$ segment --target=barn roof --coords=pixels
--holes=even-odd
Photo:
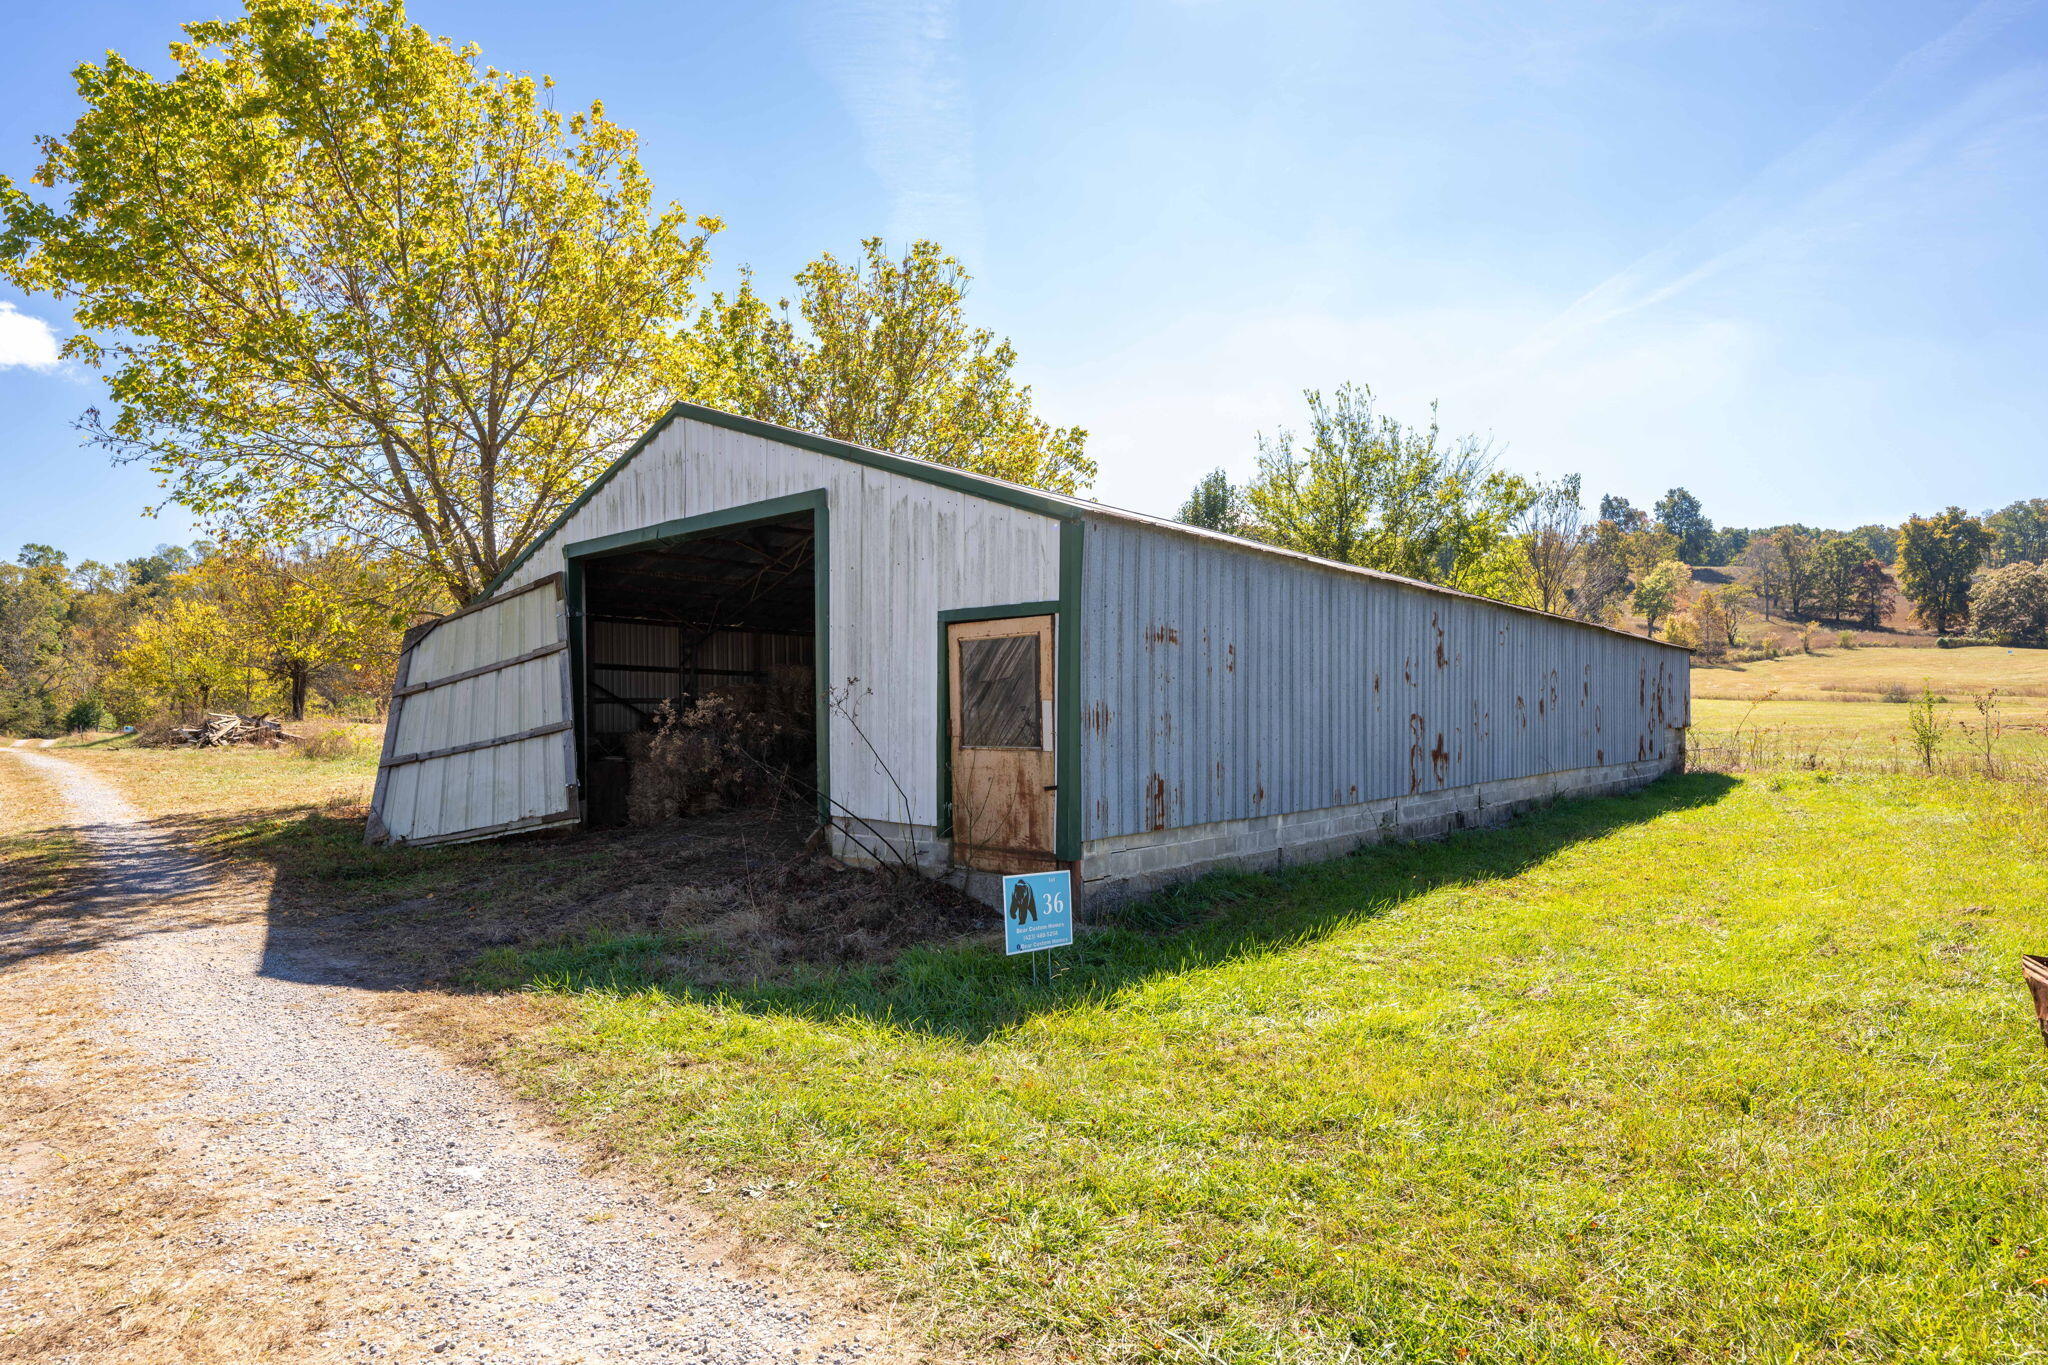
[[[1483,602],[1493,606],[1689,653],[1685,648],[1599,623],[1589,622],[1424,581],[1307,554],[1237,536],[1037,488],[928,461],[808,433],[691,402],[677,401],[623,454],[605,469],[546,529],[479,594],[478,601],[488,599],[614,477],[634,459],[674,420],[689,419],[861,464],[1062,520],[1089,518],[1139,525],[1169,533],[1212,541],[1235,550],[1296,561],[1303,566],[1376,579],[1425,592]]]

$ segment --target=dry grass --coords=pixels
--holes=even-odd
[[[132,799],[148,808],[193,813],[208,811],[247,811],[272,807],[367,806],[374,785],[382,727],[343,722],[309,722],[292,726],[319,740],[315,751],[328,757],[306,757],[299,746],[227,746],[211,750],[141,747],[128,737],[112,737],[81,743],[59,743],[56,753],[123,785]]]
[[[85,874],[85,851],[81,839],[65,825],[61,800],[49,785],[35,778],[17,760],[0,758],[0,867],[5,867],[8,878],[0,906],[14,906],[13,911],[0,910],[0,929],[8,928],[19,913],[19,903],[57,896],[76,888]]]
[[[314,1363],[343,1357],[343,1348],[379,1334],[361,1324],[376,1288],[363,1273],[295,1248],[290,1228],[277,1225],[272,1211],[302,1197],[274,1174],[244,1169],[231,1184],[212,1177],[201,1160],[207,1134],[163,1122],[151,1109],[181,1092],[178,1079],[131,1056],[104,1022],[103,961],[93,953],[50,953],[13,963],[0,976],[0,1296],[0,1362],[94,1361],[115,1365],[233,1365],[284,1358]],[[61,809],[49,785],[9,760],[1,760],[0,925],[14,931],[67,886],[80,886],[89,871],[82,847],[64,835],[65,856],[53,874],[50,854]],[[347,1322],[346,1343],[334,1330]]]
[[[1918,694],[1924,685],[1955,700],[1994,688],[2007,698],[2048,698],[2048,651],[1985,646],[1955,649],[1838,648],[1739,665],[1695,669],[1692,679],[1695,698],[1750,700],[1774,693],[1776,701],[1878,701],[1891,688]]]

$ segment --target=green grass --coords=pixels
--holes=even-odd
[[[1694,773],[1632,797],[1564,804],[1507,829],[1388,849],[1278,876],[1214,878],[1084,937],[1048,987],[988,949],[955,947],[770,989],[714,993],[670,977],[662,939],[612,936],[485,960],[479,984],[530,986],[555,998],[560,1022],[503,1060],[532,1092],[646,1169],[688,1181],[745,1223],[816,1246],[909,1296],[937,1332],[981,1357],[1004,1345],[1115,1361],[2026,1361],[2048,1351],[2048,1205],[2041,1196],[2048,1067],[2017,970],[2018,953],[2048,947],[2048,813],[2011,786],[1824,774],[1740,778]]]
[[[1918,767],[1919,761],[1907,736],[1908,705],[1862,701],[1751,701],[1695,698],[1688,744],[1695,753],[1715,753],[1733,747],[1741,736],[1745,752],[1760,743],[1767,761],[1805,766]],[[1999,733],[1994,746],[1994,762],[2038,769],[2048,762],[2048,709],[2000,698],[1997,707]],[[1981,765],[1980,716],[1967,699],[1950,699],[1935,708],[1943,739],[1937,757],[1949,768],[1972,768]]]

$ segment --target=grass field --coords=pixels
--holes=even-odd
[[[1924,686],[1957,700],[1994,688],[2007,697],[2040,699],[2037,704],[2048,705],[2048,650],[2014,649],[1987,646],[1953,649],[1862,648],[1825,650],[1811,655],[1796,654],[1739,665],[1696,669],[1692,677],[1695,698],[1753,699],[1773,691],[1779,700],[1877,700],[1887,688],[1896,687],[1917,695]]]
[[[1952,774],[1982,769],[1984,718],[1975,707],[1976,698],[1994,693],[1993,767],[2048,776],[2048,651],[1980,647],[1961,649],[1875,649],[1831,650],[1732,667],[1695,670],[1691,751],[1710,765],[1724,767],[1787,766],[1903,770],[1922,766],[1908,735],[1909,706],[1878,699],[1888,691],[1917,698],[1924,689],[1934,691],[1940,738],[1935,767]]]
[[[1433,845],[1384,849],[1285,876],[1216,879],[1083,940],[1049,988],[987,950],[940,950],[781,987],[711,993],[667,974],[662,940],[629,936],[495,955],[481,982],[551,994],[563,1012],[552,1032],[514,1049],[505,1065],[537,1095],[647,1168],[706,1181],[737,1212],[920,1293],[945,1331],[979,1348],[1017,1342],[1096,1359],[1197,1361],[2028,1360],[2048,1350],[2048,1209],[2039,1196],[2045,1065],[2015,957],[2048,941],[2048,825],[2017,789],[1923,779],[1693,774],[1632,798],[1567,804],[1512,828]]]
[[[698,930],[522,927],[469,963],[470,994],[446,999],[449,1039],[500,1029],[495,1065],[565,1122],[620,1154],[628,1168],[721,1207],[735,1225],[850,1267],[967,1357],[1194,1362],[2026,1361],[2048,1359],[2048,1209],[2040,1185],[2048,1072],[2015,957],[2048,946],[2048,811],[2031,787],[1936,778],[1804,773],[1688,774],[1627,798],[1564,803],[1506,829],[1383,849],[1281,875],[1214,878],[1092,929],[1044,983],[979,940],[919,948],[887,965],[801,968],[751,985],[705,981]],[[161,811],[202,802],[223,855],[265,858],[308,893],[389,894],[486,875],[595,877],[602,859],[556,870],[542,841],[403,854],[360,849],[318,766],[285,756],[101,751],[91,760]],[[310,768],[316,795],[294,811],[279,801]],[[1902,715],[1904,707],[1828,702],[1821,709]]]

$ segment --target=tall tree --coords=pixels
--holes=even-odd
[[[1735,563],[1750,542],[1753,534],[1749,528],[1723,527],[1713,531],[1706,550],[1707,562],[1716,565],[1726,565]]]
[[[2020,561],[1988,570],[1975,581],[1970,592],[1971,623],[1974,632],[2010,643],[2038,644],[2048,640],[2048,567]]]
[[[1036,415],[1031,390],[1015,382],[1015,346],[967,323],[963,305],[970,278],[960,263],[931,241],[917,241],[901,259],[889,257],[879,237],[862,241],[859,261],[843,262],[828,252],[795,276],[795,297],[770,306],[747,279],[733,296],[717,295],[697,322],[705,353],[707,397],[762,420],[1064,493],[1083,491],[1097,469],[1085,453],[1086,432],[1078,427],[1055,427]]]
[[[1714,547],[1714,525],[1704,514],[1700,500],[1683,487],[1671,488],[1655,505],[1655,525],[1677,538],[1677,557],[1688,564],[1704,563]]]
[[[1243,522],[1243,495],[1229,480],[1225,471],[1219,467],[1207,474],[1197,483],[1178,513],[1177,519],[1185,524],[1232,534],[1240,533]]]
[[[167,80],[114,55],[74,73],[85,110],[67,136],[43,138],[34,184],[66,193],[59,206],[0,178],[0,272],[18,286],[71,298],[82,333],[66,345],[72,359],[111,368],[116,417],[87,414],[88,429],[119,457],[147,460],[185,506],[279,541],[342,530],[419,560],[460,600],[474,594],[519,553],[685,382],[692,349],[684,328],[715,220],[654,206],[632,133],[607,120],[600,105],[565,117],[547,104],[542,82],[498,71],[408,22],[401,0],[250,0],[246,18],[187,25]]]
[[[1582,585],[1582,572],[1586,561],[1587,538],[1583,522],[1581,478],[1575,473],[1539,488],[1538,494],[1518,523],[1519,536],[1527,567],[1532,604],[1547,612],[1566,613]]]
[[[1988,559],[1993,565],[2006,565],[2024,562],[2034,564],[2048,562],[2048,498],[2034,498],[2016,501],[1985,517],[1984,524],[1993,536]]]
[[[1800,527],[1787,525],[1753,537],[1740,559],[1767,617],[1774,611],[1787,616],[1802,616],[1808,613],[1814,598],[1813,541]]]
[[[1932,517],[1912,516],[1900,530],[1898,571],[1900,590],[1913,605],[1921,622],[1941,636],[1968,621],[1970,584],[1990,543],[1992,533],[1962,509],[1953,506]]]
[[[1856,605],[1863,567],[1870,559],[1867,547],[1861,541],[1844,535],[1835,534],[1823,539],[1811,557],[1814,605],[1820,614],[1838,622],[1849,620]]]
[[[214,557],[194,573],[209,600],[218,605],[237,658],[278,685],[291,719],[303,719],[313,683],[326,674],[397,654],[400,633],[429,603],[416,584],[397,579],[372,559],[343,544],[291,546],[245,545]]]
[[[1884,564],[1873,557],[1864,559],[1856,569],[1851,600],[1851,610],[1858,623],[1868,629],[1879,629],[1886,626],[1896,599],[1895,588]]]
[[[64,629],[70,592],[62,556],[43,545],[24,546],[17,564],[0,564],[0,729],[31,733],[51,730],[57,718],[56,672],[64,649]]]
[[[206,711],[224,699],[246,700],[251,673],[236,644],[231,622],[218,604],[196,598],[174,598],[138,620],[122,657],[115,684],[144,706],[151,701],[173,712]]]
[[[1599,506],[1599,520],[1612,522],[1624,531],[1631,532],[1647,528],[1651,522],[1648,513],[1634,507],[1628,499],[1619,495],[1608,494],[1602,496]]]
[[[1865,545],[1870,557],[1883,566],[1890,566],[1896,560],[1898,531],[1896,527],[1872,524],[1856,528],[1848,534]]]
[[[1666,560],[1645,573],[1637,584],[1631,600],[1634,609],[1645,617],[1647,632],[1654,639],[1659,621],[1667,616],[1681,604],[1684,585],[1690,581],[1690,568],[1679,561]]]
[[[1514,522],[1537,496],[1528,481],[1496,468],[1492,451],[1475,437],[1445,438],[1433,412],[1428,427],[1410,427],[1375,411],[1371,389],[1347,383],[1327,398],[1318,390],[1305,391],[1310,421],[1305,439],[1284,428],[1274,438],[1259,437],[1258,469],[1246,492],[1255,537],[1306,553],[1494,596],[1513,596],[1524,584],[1512,535]]]

